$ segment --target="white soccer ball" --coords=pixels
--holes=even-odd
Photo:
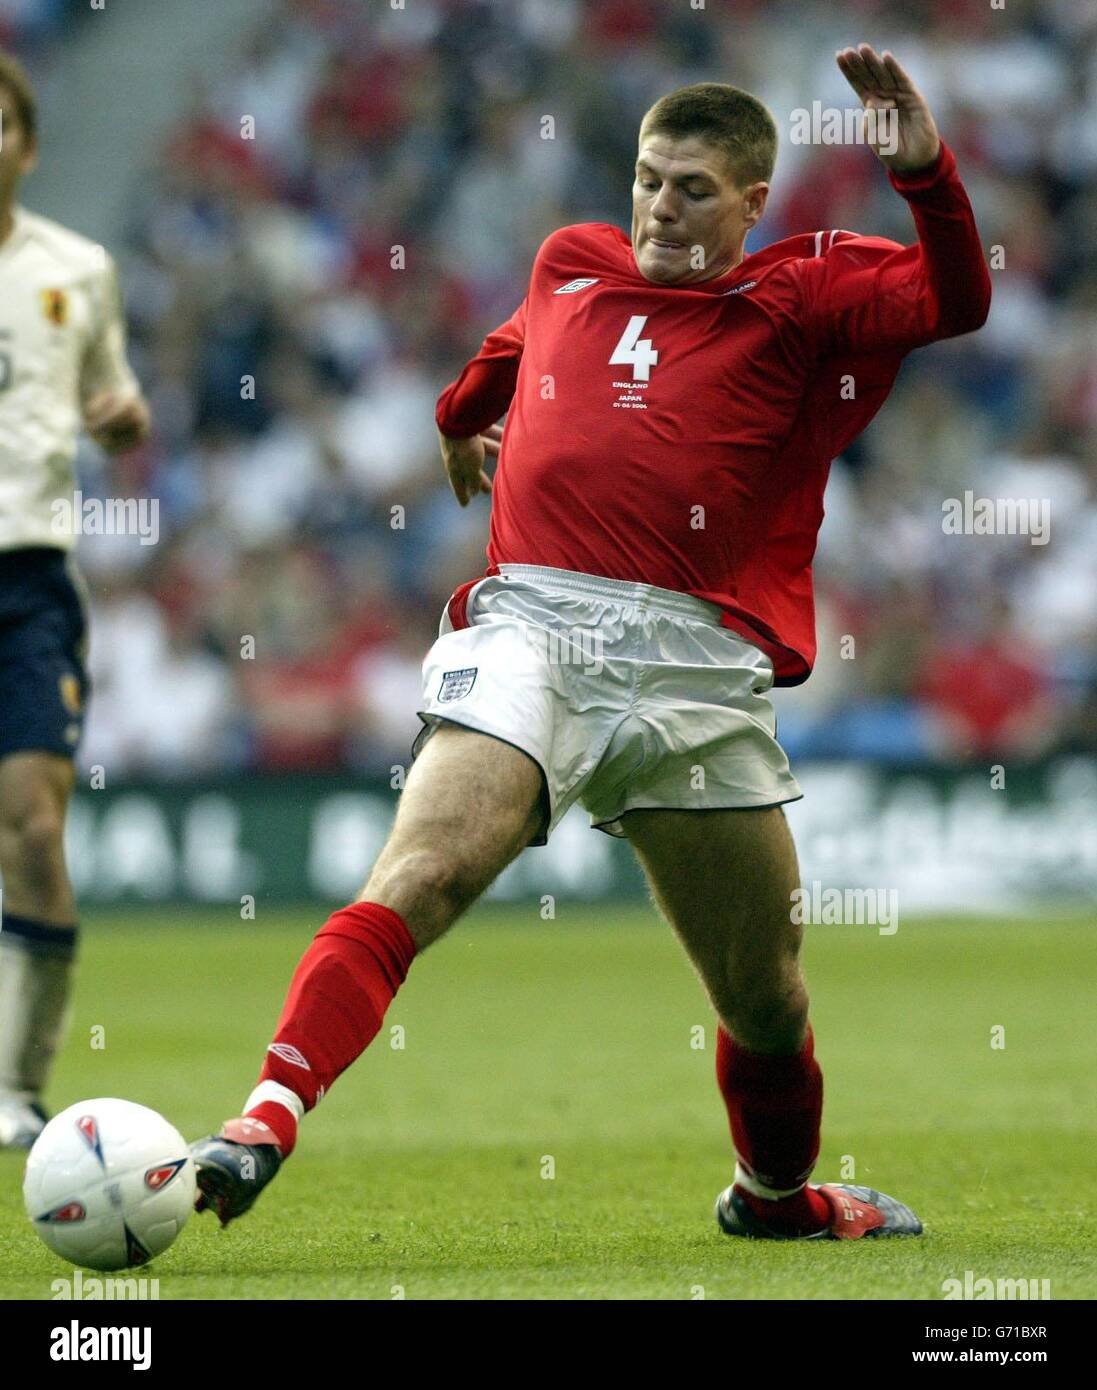
[[[173,1244],[194,1207],[196,1179],[194,1162],[180,1133],[158,1113],[142,1105],[115,1098],[100,1098],[74,1104],[48,1121],[28,1155],[24,1183],[25,1206],[38,1235],[56,1253],[75,1264],[99,1270],[112,1270],[144,1264]]]

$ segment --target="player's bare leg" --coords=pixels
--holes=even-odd
[[[0,873],[3,877],[2,928],[0,932],[0,1146],[29,1147],[44,1123],[41,1096],[64,1031],[76,935],[74,898],[65,863],[63,840],[65,816],[75,774],[70,759],[46,752],[30,751],[11,754],[0,760]]]
[[[446,932],[536,834],[542,820],[542,774],[530,757],[500,740],[447,723],[433,733],[408,776],[391,833],[356,903],[332,915],[298,965],[257,1085],[247,1100],[241,1117],[228,1122],[219,1134],[192,1145],[199,1170],[200,1206],[214,1206],[224,1224],[246,1211],[295,1145],[297,1123],[372,1040],[415,955]]]
[[[804,1043],[808,1012],[808,990],[798,961],[803,929],[792,921],[792,893],[799,885],[797,858],[781,808],[736,811],[640,810],[629,812],[622,822],[648,879],[656,902],[679,936],[704,985],[723,1026],[746,1047],[761,1053],[792,1053]]]
[[[409,774],[390,836],[379,856],[358,899],[382,904],[402,916],[419,951],[441,936],[533,838],[541,821],[541,771],[530,757],[502,741],[453,725],[443,725],[432,735]]]
[[[921,1224],[903,1204],[870,1189],[839,1184],[808,1185],[807,1181],[818,1155],[823,1086],[808,1018],[809,996],[799,961],[802,930],[792,917],[793,892],[799,885],[796,853],[780,807],[751,810],[637,810],[622,819],[658,904],[680,938],[703,983],[718,1017],[717,1077],[727,1108],[737,1160],[735,1181],[718,1199],[717,1216],[726,1233],[776,1238],[841,1237],[921,1233]]]

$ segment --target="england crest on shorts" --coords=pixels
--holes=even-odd
[[[444,672],[438,697],[439,702],[449,702],[458,700],[468,695],[472,689],[478,672],[477,667]]]

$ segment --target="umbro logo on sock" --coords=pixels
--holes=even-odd
[[[312,1070],[309,1062],[297,1048],[291,1045],[283,1043],[273,1043],[268,1047],[268,1051],[278,1056],[290,1064],[306,1070]]]

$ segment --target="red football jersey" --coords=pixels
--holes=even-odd
[[[920,240],[911,247],[842,230],[802,234],[764,248],[718,279],[682,286],[660,286],[641,276],[626,232],[604,222],[565,227],[548,236],[536,256],[526,297],[511,319],[488,335],[480,351],[438,399],[436,422],[445,435],[469,438],[508,412],[492,501],[488,572],[503,563],[543,565],[687,592],[722,606],[725,623],[771,655],[779,685],[806,680],[815,657],[812,565],[830,464],[880,409],[908,350],[979,327],[989,310],[990,280],[970,205],[946,146],[934,166],[915,175],[888,175],[912,208]]]

